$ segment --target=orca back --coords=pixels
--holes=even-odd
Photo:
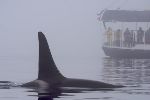
[[[46,39],[46,38],[42,32],[38,32],[39,46],[39,69],[38,78],[39,80],[48,81],[52,81],[50,80],[54,81],[59,80],[65,77],[59,72],[59,71],[56,66],[50,51],[47,40]]]

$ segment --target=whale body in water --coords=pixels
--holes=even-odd
[[[42,32],[38,32],[39,46],[39,65],[38,78],[35,80],[21,85],[22,87],[35,88],[48,88],[65,87],[70,87],[87,88],[118,88],[125,87],[120,85],[115,85],[98,81],[82,79],[66,78],[68,77],[63,76],[57,68],[52,56],[51,52],[50,51],[48,43],[45,36]]]

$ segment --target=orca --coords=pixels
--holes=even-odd
[[[35,80],[21,85],[22,87],[33,88],[42,88],[46,89],[53,88],[58,88],[58,87],[62,88],[69,87],[74,88],[72,87],[79,88],[95,88],[93,89],[102,88],[100,89],[109,88],[118,88],[125,87],[120,85],[115,85],[98,81],[82,79],[66,78],[68,77],[63,76],[57,68],[52,56],[51,52],[50,51],[48,43],[45,36],[42,32],[38,32],[39,46],[39,65],[38,78]]]

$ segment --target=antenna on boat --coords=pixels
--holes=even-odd
[[[117,10],[119,10],[124,6],[125,6],[126,3],[127,5],[128,0],[123,0],[119,2],[121,3],[119,4],[118,5]]]
[[[113,0],[112,2],[107,5],[104,9],[113,9],[111,7],[115,5],[116,7],[115,6],[116,9],[114,10],[119,10],[129,1],[127,0]]]

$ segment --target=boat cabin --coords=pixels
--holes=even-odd
[[[118,56],[116,57],[127,58],[137,58],[137,55],[141,58],[139,54],[139,49],[141,52],[143,57],[143,51],[149,51],[149,56],[150,54],[150,15],[150,11],[140,11],[122,10],[103,10],[99,15],[99,19],[100,21],[103,25],[105,30],[104,35],[105,38],[103,47],[104,51],[107,56],[115,57]],[[120,52],[120,55],[116,54],[118,52]],[[128,53],[125,53],[125,51],[128,51]],[[135,52],[136,51],[138,51],[138,54],[136,53]],[[133,56],[133,53],[133,52],[130,51],[134,51],[134,54]],[[148,58],[146,57],[144,56],[144,58]],[[108,53],[109,50],[109,55]],[[112,55],[113,52],[113,56]],[[132,57],[131,56],[132,54]],[[149,57],[150,59],[150,56]]]

